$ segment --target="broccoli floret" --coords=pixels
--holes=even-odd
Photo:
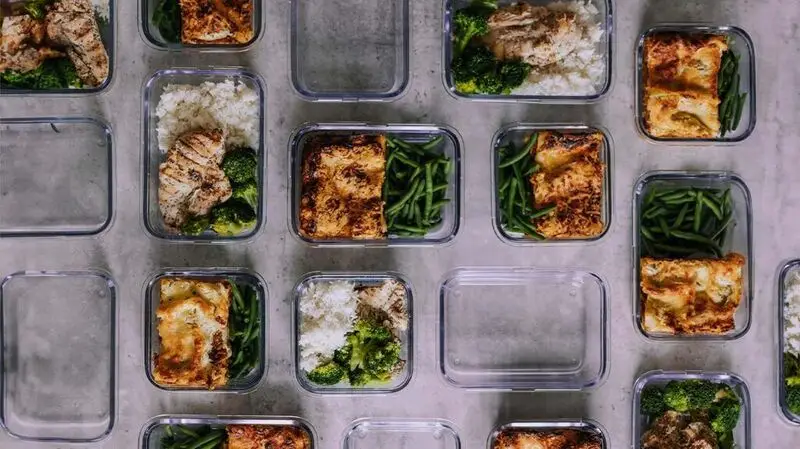
[[[791,353],[783,353],[783,372],[784,380],[787,386],[800,386],[800,357],[797,356]]]
[[[456,11],[453,17],[454,35],[453,54],[458,55],[464,50],[473,38],[489,33],[488,17],[491,10],[475,5]]]
[[[77,73],[75,65],[67,58],[61,58],[53,61],[56,70],[59,74],[62,84],[58,87],[79,88],[83,87],[83,83]]]
[[[465,82],[456,82],[455,87],[456,91],[464,94],[468,94],[477,93],[477,87],[474,78],[470,80]]]
[[[478,91],[488,94],[497,95],[504,93],[505,89],[502,79],[496,72],[488,72],[476,78],[476,84]]]
[[[249,205],[239,200],[230,200],[212,209],[211,227],[217,234],[228,236],[240,234],[246,231],[254,226],[256,222],[256,215]]]
[[[648,415],[657,415],[662,413],[666,410],[666,406],[664,402],[663,392],[660,388],[653,386],[647,386],[642,391],[640,399],[640,408],[642,412]]]
[[[688,395],[683,387],[683,383],[678,381],[671,381],[666,386],[663,393],[664,402],[667,407],[678,412],[687,412],[690,408],[690,403]]]
[[[359,320],[355,323],[354,330],[358,335],[358,338],[363,342],[369,340],[373,343],[384,343],[393,340],[394,337],[390,330],[386,327],[368,320]]]
[[[340,382],[345,377],[346,373],[344,369],[335,362],[328,362],[328,363],[318,366],[311,371],[307,375],[308,380],[319,385],[334,385]]]
[[[395,342],[391,342],[382,347],[376,348],[365,355],[364,364],[364,369],[374,378],[378,380],[385,381],[391,379],[391,375],[398,363],[401,349],[400,343]]]
[[[56,60],[48,60],[41,64],[37,70],[41,70],[35,86],[36,89],[47,90],[59,89],[64,86],[64,82],[61,77]]]
[[[232,199],[239,199],[245,202],[254,210],[256,210],[258,205],[258,187],[254,179],[243,184],[237,184],[233,185]]]
[[[486,73],[492,73],[496,70],[497,61],[493,53],[487,48],[483,46],[470,46],[457,57],[452,60],[451,69],[455,82],[467,82],[476,78]]]
[[[40,73],[41,73],[39,68],[25,73],[13,70],[5,70],[0,77],[0,81],[9,86],[10,87],[25,88],[30,89],[35,87]]]
[[[722,434],[718,436],[718,443],[719,449],[732,449],[734,446],[734,439],[732,430]]]
[[[249,149],[239,149],[226,154],[222,163],[222,168],[227,178],[234,184],[243,184],[255,180],[257,165],[258,165],[255,152]]]
[[[365,370],[357,368],[349,371],[347,375],[348,379],[348,383],[352,386],[363,386],[367,384],[371,380],[369,374]]]
[[[344,346],[335,350],[333,356],[333,361],[343,366],[347,367],[350,365],[350,361],[352,357],[352,345],[348,343]]]
[[[709,381],[692,379],[685,381],[673,381],[668,383],[664,391],[664,400],[667,407],[679,412],[686,412],[690,410],[705,409],[710,407],[716,398],[717,394],[723,386]]]
[[[386,381],[390,380],[394,371],[400,360],[401,346],[395,337],[388,328],[377,323],[367,320],[359,320],[355,323],[353,331],[347,335],[347,343],[333,353],[333,361],[348,371],[348,378],[351,385],[360,386],[370,381]]]
[[[501,64],[500,69],[500,75],[506,92],[509,92],[518,87],[527,79],[531,69],[530,65],[520,60],[516,60],[512,61],[506,61]]]
[[[792,386],[787,388],[786,393],[786,404],[790,412],[797,415],[800,415],[800,387],[796,386]]]
[[[206,216],[197,216],[191,217],[181,226],[181,233],[185,235],[193,235],[191,236],[199,235],[208,229],[210,225],[210,219]]]
[[[739,418],[741,407],[740,401],[735,397],[727,397],[713,404],[710,412],[712,429],[718,434],[722,434],[731,431],[735,428]]]

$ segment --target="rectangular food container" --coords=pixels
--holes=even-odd
[[[293,340],[292,344],[295,372],[296,378],[302,388],[312,393],[319,394],[379,394],[393,393],[401,390],[410,382],[414,369],[414,339],[413,290],[409,281],[400,274],[391,272],[378,272],[372,273],[360,272],[312,272],[303,276],[294,287],[291,294],[291,299],[293,306]],[[300,367],[300,329],[303,317],[300,307],[300,302],[302,294],[312,283],[342,281],[352,282],[358,285],[377,285],[390,280],[395,280],[405,287],[406,308],[408,312],[408,326],[406,330],[400,337],[401,345],[400,358],[406,362],[401,373],[396,376],[391,382],[384,385],[370,385],[359,387],[353,387],[349,385],[338,385],[328,386],[316,385],[307,380],[306,375]]]
[[[633,278],[634,318],[637,329],[648,339],[664,341],[697,340],[735,340],[744,335],[750,328],[752,311],[753,283],[752,214],[751,196],[748,188],[743,180],[734,173],[722,171],[651,171],[641,176],[634,189],[633,206]],[[642,252],[640,216],[645,198],[650,189],[659,187],[664,188],[689,187],[723,189],[730,189],[733,208],[734,226],[728,237],[726,244],[722,249],[724,254],[735,252],[742,254],[746,260],[743,276],[743,297],[735,315],[735,329],[727,334],[719,335],[680,335],[647,333],[641,324],[643,313],[640,297],[640,260]]]
[[[144,306],[144,363],[147,377],[153,386],[163,390],[172,391],[193,391],[235,393],[246,393],[254,390],[266,373],[267,365],[267,322],[268,318],[267,307],[268,295],[266,283],[259,275],[250,270],[238,268],[190,268],[186,269],[166,269],[153,276],[146,282],[144,293],[145,301]],[[160,351],[160,340],[157,328],[158,324],[157,311],[160,301],[160,280],[170,278],[182,278],[203,281],[231,280],[238,284],[246,284],[255,289],[259,302],[258,314],[261,318],[261,324],[258,330],[259,361],[257,366],[243,378],[233,379],[228,385],[211,390],[201,387],[187,387],[164,385],[157,383],[154,377],[154,360]]]
[[[778,352],[777,380],[778,404],[784,417],[790,422],[794,424],[800,425],[800,416],[797,415],[790,411],[786,400],[787,392],[785,381],[786,374],[784,371],[784,354],[787,348],[785,333],[786,329],[785,316],[785,299],[788,287],[789,276],[794,276],[800,269],[800,259],[794,259],[783,265],[780,269],[778,277]]]
[[[740,449],[749,449],[751,445],[751,420],[749,388],[744,380],[736,374],[725,372],[691,371],[670,371],[657,370],[644,373],[636,381],[633,388],[632,441],[632,449],[639,449],[641,440],[649,424],[647,416],[641,413],[640,406],[641,395],[644,388],[648,386],[664,387],[669,381],[683,381],[692,379],[705,380],[728,385],[741,400],[741,414],[734,433],[735,448]]]
[[[532,245],[594,242],[600,239],[607,233],[612,219],[611,178],[613,167],[611,152],[612,141],[609,133],[603,128],[581,124],[543,124],[515,123],[499,129],[493,137],[491,154],[492,178],[492,219],[494,231],[500,240],[512,245]],[[602,218],[604,225],[602,232],[598,235],[590,238],[568,239],[555,239],[535,240],[503,229],[502,222],[501,205],[498,196],[498,190],[500,186],[498,181],[499,159],[499,148],[512,143],[518,148],[523,148],[526,137],[535,132],[553,131],[576,134],[599,132],[603,135],[603,147],[600,152],[600,160],[605,164],[602,190],[601,209]]]
[[[640,134],[650,141],[658,143],[684,145],[694,143],[701,145],[716,144],[732,144],[743,141],[753,132],[756,124],[756,59],[753,41],[743,29],[733,26],[722,26],[695,24],[669,24],[652,27],[643,32],[638,41],[636,53],[636,122]],[[729,47],[736,54],[740,56],[739,71],[741,78],[740,85],[741,93],[747,94],[739,126],[734,130],[729,131],[725,137],[708,138],[665,138],[652,136],[647,131],[644,120],[644,70],[645,66],[644,55],[644,44],[647,37],[654,34],[668,32],[707,34],[718,34],[728,36],[730,40]]]
[[[462,145],[460,137],[455,130],[447,126],[431,125],[340,123],[321,124],[312,123],[303,125],[292,133],[289,145],[289,184],[290,188],[289,205],[289,226],[293,234],[303,241],[316,247],[329,246],[371,247],[403,246],[442,245],[450,243],[454,240],[460,228],[463,189],[462,184]],[[313,240],[301,235],[299,217],[302,192],[302,168],[306,144],[315,136],[345,136],[358,134],[375,135],[380,134],[389,135],[412,142],[424,143],[438,136],[444,136],[443,154],[451,159],[454,168],[450,172],[449,186],[446,191],[446,196],[451,201],[442,208],[442,222],[421,238],[395,236],[389,235],[386,239],[366,240],[345,239],[327,240]]]
[[[492,432],[489,437],[487,445],[487,449],[495,449],[495,445],[499,436],[504,432],[547,432],[572,430],[599,437],[601,442],[601,449],[606,449],[610,447],[606,430],[598,423],[592,420],[586,419],[578,420],[563,420],[541,421],[518,421],[498,426]]]
[[[478,94],[465,94],[457,92],[453,79],[451,66],[453,53],[452,44],[452,34],[454,30],[453,19],[455,12],[470,5],[471,0],[443,0],[444,7],[442,35],[443,49],[442,53],[443,81],[446,90],[454,97],[476,101],[577,104],[597,102],[602,99],[610,92],[613,78],[613,45],[615,38],[613,5],[611,0],[590,0],[591,5],[597,8],[600,26],[603,32],[597,49],[605,64],[604,76],[594,95],[500,95]],[[526,0],[531,4],[537,6],[544,6],[559,3],[555,0]],[[516,0],[500,0],[496,3],[501,7],[516,3]]]
[[[229,416],[217,415],[160,415],[149,420],[143,427],[140,433],[140,449],[166,449],[161,443],[162,439],[167,436],[167,426],[185,426],[191,428],[202,428],[208,426],[215,428],[223,428],[228,425],[260,425],[293,427],[298,428],[308,434],[311,441],[311,449],[317,448],[316,430],[305,420],[297,417],[281,416],[251,416],[233,415]]]
[[[461,441],[457,431],[451,422],[439,419],[385,419],[363,418],[355,421],[346,429],[343,439],[342,449],[371,449],[375,448],[390,449],[461,449]]]
[[[293,89],[306,101],[386,101],[396,99],[404,93],[409,85],[410,23],[409,0],[393,0],[388,3],[361,2],[350,0],[325,1],[317,0],[291,0],[291,78]]]
[[[114,191],[113,180],[112,133],[108,124],[95,119],[79,117],[44,117],[40,118],[0,118],[0,222],[0,237],[91,236],[100,234],[112,224]]]
[[[440,286],[439,297],[439,326],[438,369],[447,383],[460,388],[505,391],[561,390],[572,391],[589,389],[599,386],[606,376],[608,360],[607,284],[600,276],[587,271],[571,269],[541,269],[525,267],[470,267],[457,269],[447,274]]]
[[[264,126],[265,121],[266,89],[262,80],[258,75],[241,68],[200,69],[194,68],[166,69],[155,72],[146,82],[143,89],[143,197],[142,195],[144,224],[146,231],[155,238],[175,242],[208,243],[227,243],[251,239],[257,235],[265,222],[264,195],[266,183],[266,140]],[[259,198],[256,213],[256,224],[252,230],[244,234],[232,236],[221,236],[209,231],[197,236],[179,235],[172,233],[165,227],[158,203],[159,173],[159,165],[165,158],[166,154],[160,151],[158,144],[156,109],[165,87],[171,84],[184,84],[199,85],[205,82],[219,83],[230,79],[237,83],[243,83],[258,93],[260,98],[259,109],[259,121],[262,125],[259,130],[259,146],[255,149],[258,159],[257,178]]]
[[[107,0],[108,6],[108,20],[98,19],[98,25],[100,36],[108,56],[109,62],[109,71],[108,76],[103,84],[94,88],[64,89],[52,89],[42,90],[7,87],[0,88],[0,96],[17,96],[40,95],[67,96],[72,96],[84,94],[97,94],[103,92],[111,86],[115,72],[115,53],[117,42],[116,0]]]
[[[0,345],[4,349],[0,365],[2,373],[0,423],[11,436],[29,441],[64,443],[87,443],[100,441],[110,434],[115,423],[116,409],[116,344],[117,338],[116,285],[108,274],[100,271],[25,271],[8,275],[0,284]]]
[[[139,18],[139,31],[144,42],[154,49],[178,52],[240,52],[248,50],[254,46],[262,37],[264,28],[265,16],[263,9],[263,2],[259,0],[252,0],[252,17],[251,24],[253,31],[253,37],[249,42],[238,44],[187,44],[167,42],[163,37],[154,20],[154,16],[158,6],[166,0],[139,0],[138,14]]]

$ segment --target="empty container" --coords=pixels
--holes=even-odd
[[[342,444],[342,449],[371,449],[375,448],[392,449],[460,449],[461,445],[460,437],[452,424],[447,421],[438,419],[389,419],[363,418],[353,422],[345,432]]]

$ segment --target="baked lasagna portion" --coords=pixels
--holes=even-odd
[[[534,224],[538,232],[549,239],[583,238],[597,236],[603,232],[604,224],[602,218],[602,195],[605,166],[601,159],[600,153],[604,144],[603,136],[600,132],[588,133],[563,133],[551,131],[538,132],[538,139],[533,151],[533,159],[540,168],[531,175],[530,180],[534,196],[534,205],[536,209],[556,205],[555,211],[543,217],[534,219]]]
[[[386,162],[386,140],[384,135],[357,135],[344,137],[321,137],[312,139],[306,146],[301,174],[302,184],[299,216],[301,236],[317,240],[340,239],[383,239],[387,232],[382,195]]]
[[[575,430],[557,430],[553,431],[543,431],[539,432],[527,431],[502,431],[495,439],[493,449],[602,449],[602,444],[600,438],[596,435]]]
[[[226,427],[227,437],[227,449],[311,449],[311,439],[307,432],[301,428],[292,426],[246,425],[229,425]]]
[[[647,132],[654,137],[669,138],[712,138],[718,136],[720,132],[718,77],[721,67],[723,53],[728,50],[727,38],[721,35],[705,34],[658,33],[645,37],[643,50],[644,80],[643,117]]]
[[[179,0],[181,15],[181,42],[185,44],[244,44],[250,42],[253,38],[254,31],[252,21],[253,0]]]
[[[225,385],[228,380],[228,367],[231,351],[228,341],[228,325],[231,288],[228,282],[205,282],[196,280],[179,278],[167,278],[160,281],[160,300],[157,312],[158,323],[157,327],[160,343],[160,351],[154,358],[154,379],[157,384],[168,386],[181,386],[204,387],[211,389]]]
[[[657,259],[643,256],[640,265],[640,281],[642,308],[642,326],[647,333],[676,334],[722,334],[735,329],[734,315],[743,297],[743,275],[745,260],[743,254],[731,253],[720,259]]]

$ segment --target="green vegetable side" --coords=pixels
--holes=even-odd
[[[785,403],[790,412],[796,415],[800,416],[800,357],[794,354],[788,352],[784,352],[783,357],[783,371],[785,391]]]
[[[226,441],[226,434],[224,429],[220,428],[213,428],[209,426],[192,427],[181,425],[168,425],[164,427],[164,435],[161,440],[161,449],[218,449],[223,447]]]
[[[259,347],[259,337],[261,325],[261,317],[258,292],[251,284],[238,283],[231,281],[232,297],[229,321],[229,342],[231,349],[231,360],[229,366],[230,379],[240,379],[245,377],[258,366],[261,356],[261,351]]]
[[[740,76],[739,69],[740,55],[736,54],[730,50],[723,52],[721,66],[718,76],[718,95],[720,99],[719,111],[718,109],[720,124],[720,136],[723,137],[728,133],[737,129],[741,120],[746,99],[747,93],[740,93]]]
[[[163,39],[166,43],[179,43],[181,39],[181,32],[182,20],[179,2],[178,0],[159,0],[152,15],[152,22],[158,29]]]
[[[48,90],[80,88],[84,86],[77,74],[74,64],[67,58],[47,59],[35,69],[24,73],[13,70],[6,70],[0,74],[0,88],[13,88],[39,90]]]

